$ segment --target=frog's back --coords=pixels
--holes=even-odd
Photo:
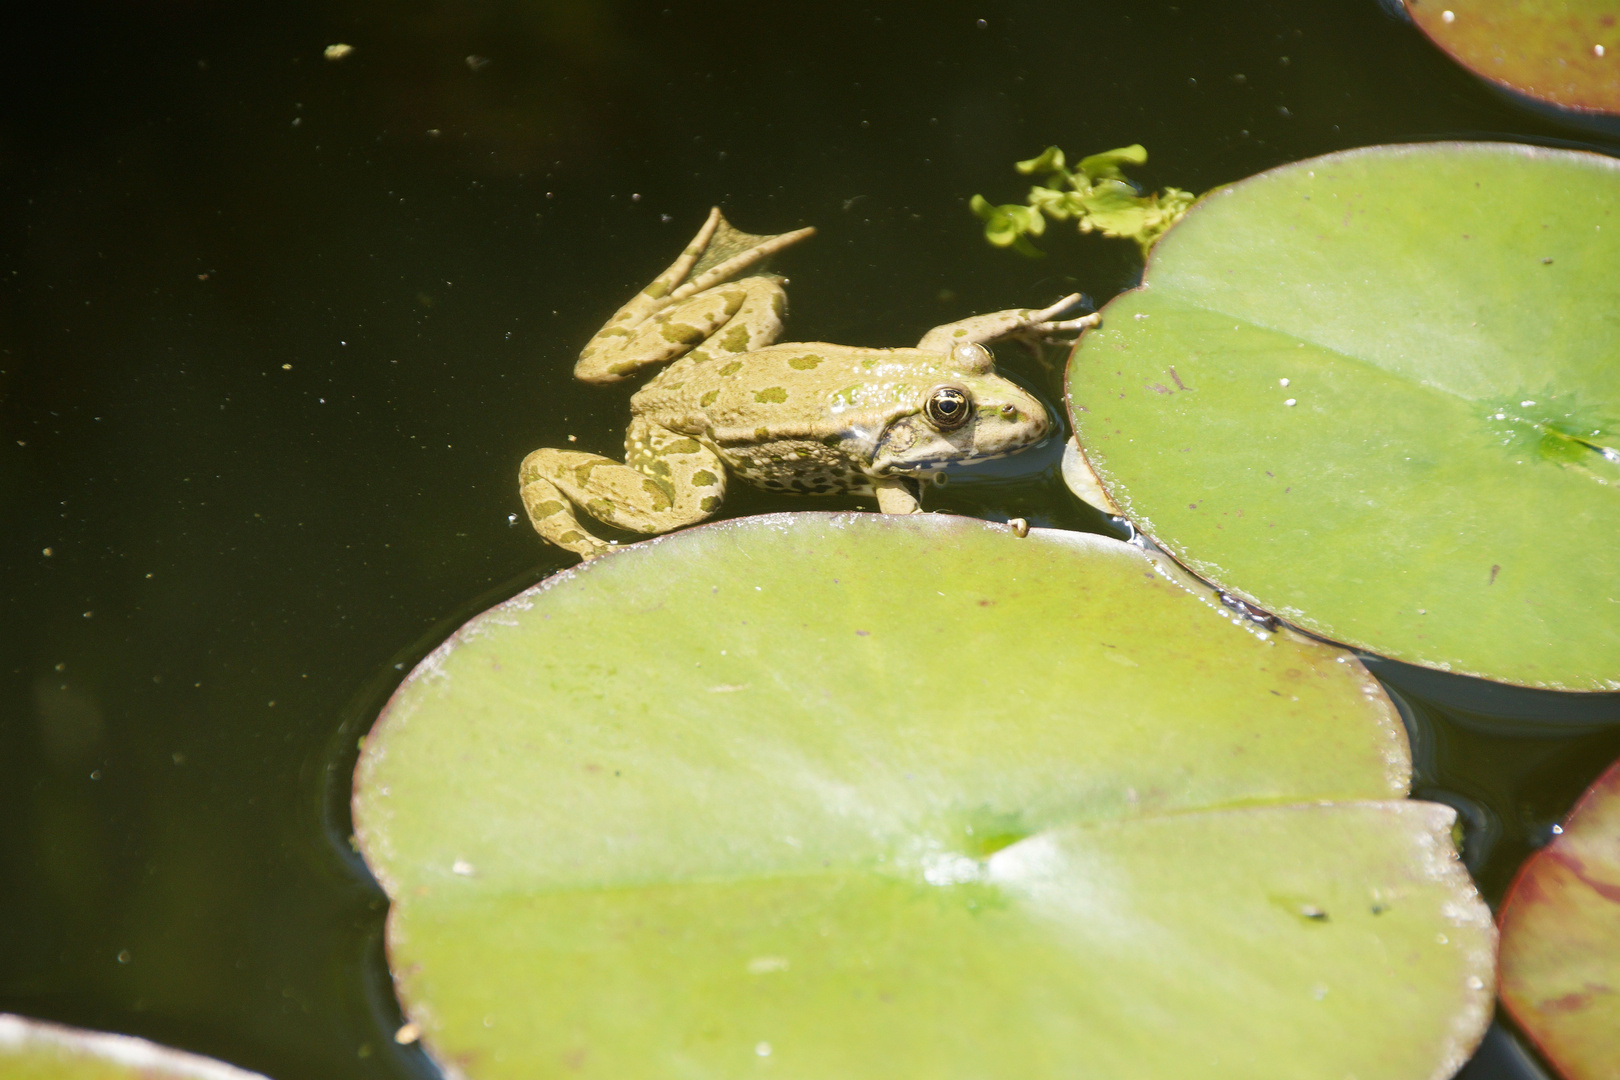
[[[816,342],[779,344],[735,356],[695,363],[683,359],[671,365],[631,399],[634,412],[691,434],[712,433],[726,443],[725,434],[734,431],[763,434],[760,429],[815,438],[838,433],[852,422],[867,423],[892,409],[914,407],[919,393],[933,380],[948,374],[946,356],[911,348],[871,349]]]

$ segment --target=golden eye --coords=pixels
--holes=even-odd
[[[924,406],[924,414],[929,423],[939,431],[949,431],[960,427],[966,423],[972,412],[972,401],[967,391],[959,386],[946,385],[937,387],[930,392]]]

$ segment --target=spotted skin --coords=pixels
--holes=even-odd
[[[667,365],[633,395],[623,463],[577,450],[541,449],[526,457],[519,471],[522,498],[532,525],[545,540],[589,559],[612,547],[580,523],[579,512],[617,529],[659,534],[703,520],[721,507],[728,473],[769,490],[814,494],[849,492],[875,496],[884,513],[910,513],[919,510],[915,485],[948,466],[1008,455],[1043,440],[1052,423],[1042,404],[996,373],[986,342],[1014,336],[1043,337],[1093,326],[1095,319],[1057,320],[1077,297],[1043,310],[1018,309],[977,316],[930,330],[916,349],[870,349],[815,342],[776,344],[786,312],[785,280],[765,273],[741,275],[769,255],[813,233],[810,228],[766,238],[732,230],[716,209],[677,260],[611,318],[583,349],[574,373],[587,383],[619,382],[650,366]],[[929,400],[944,388],[971,407],[943,418],[930,411]]]
[[[527,456],[520,467],[520,492],[531,523],[545,540],[586,557],[604,553],[610,546],[581,527],[571,508],[577,506],[598,520],[625,531],[660,534],[702,520],[719,508],[725,494],[726,474],[719,455],[697,440],[636,418],[625,435],[626,464],[602,456],[579,451],[540,449]]]

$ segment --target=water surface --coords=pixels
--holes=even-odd
[[[1028,185],[1009,165],[1054,141],[1079,154],[1141,140],[1153,152],[1143,180],[1201,190],[1294,159],[1364,144],[1434,138],[1508,138],[1568,145],[1595,138],[1516,108],[1457,68],[1372,0],[1277,3],[622,3],[280,4],[267,11],[172,1],[36,5],[13,15],[0,50],[0,634],[5,646],[0,728],[0,1009],[148,1036],[285,1078],[408,1077],[428,1067],[389,1038],[399,1021],[378,946],[385,904],[348,848],[346,799],[355,743],[402,672],[464,618],[571,561],[539,543],[519,516],[515,465],[529,449],[562,445],[618,454],[629,392],[573,383],[572,356],[605,317],[672,257],[715,203],[751,232],[817,225],[820,235],[778,261],[792,279],[790,338],[907,345],[934,323],[1083,290],[1101,302],[1137,277],[1131,246],[1054,232],[1042,262],[988,249],[965,205],[973,193],[1016,202]],[[1463,809],[1469,864],[1494,902],[1517,864],[1620,747],[1620,707],[1612,696],[1578,703],[1381,666],[1413,723],[1422,793]],[[1050,452],[941,493],[930,506],[1075,528],[1107,528],[1065,493]],[[857,499],[798,500],[733,485],[724,513],[863,505]],[[1001,366],[1056,402],[1058,372],[1010,348]],[[1525,1075],[1507,1036],[1494,1036],[1470,1077]],[[341,63],[322,58],[337,41],[355,46]]]

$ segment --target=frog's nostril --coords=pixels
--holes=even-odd
[[[1017,414],[1016,406],[1010,403],[1006,403],[1001,406],[1000,410],[1003,415],[1010,418]]]

